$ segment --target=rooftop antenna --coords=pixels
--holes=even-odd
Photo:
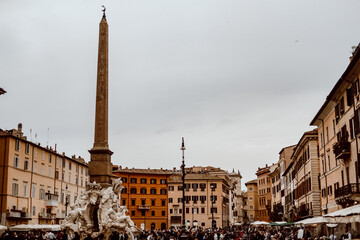
[[[47,145],[49,145],[49,127],[47,130]]]

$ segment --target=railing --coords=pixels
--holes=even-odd
[[[16,218],[31,219],[31,213],[20,211],[10,211],[6,213],[6,217],[9,218]]]
[[[150,208],[150,206],[148,205],[139,205],[138,208],[140,210],[149,210]]]
[[[335,198],[337,198],[347,196],[353,194],[360,194],[360,184],[352,183],[351,183],[335,190]]]
[[[46,193],[46,206],[49,207],[57,207],[58,205],[58,198],[59,196],[55,194]]]
[[[39,218],[48,219],[56,219],[56,214],[54,213],[39,213]]]
[[[335,156],[336,159],[340,159],[347,160],[350,156],[350,142],[344,139],[340,139],[340,141],[336,142],[333,147],[333,149]]]

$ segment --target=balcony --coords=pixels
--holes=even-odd
[[[39,218],[46,219],[56,219],[56,213],[39,213]]]
[[[17,219],[31,219],[31,214],[27,212],[25,212],[18,210],[11,210],[6,213],[6,217],[8,218]]]
[[[63,213],[56,213],[56,219],[65,219],[65,214]]]
[[[138,205],[138,210],[149,210],[150,208],[150,206],[148,205]]]
[[[336,203],[341,205],[346,206],[347,204],[351,205],[356,201],[360,201],[360,184],[352,183],[351,183],[335,190],[335,197]]]
[[[351,155],[350,148],[350,141],[349,143],[346,139],[342,138],[342,139],[334,144],[333,149],[335,156],[336,159],[341,159],[345,161],[350,159],[350,153]]]
[[[46,207],[57,207],[58,205],[58,198],[59,196],[55,194],[46,193]]]

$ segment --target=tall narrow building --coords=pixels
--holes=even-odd
[[[94,144],[91,150],[89,150],[91,156],[91,160],[89,164],[89,168],[90,182],[94,182],[105,184],[110,184],[111,182],[112,171],[111,156],[114,153],[109,149],[108,142],[108,25],[107,23],[104,8],[104,13],[99,25],[99,39],[98,58],[97,81],[96,101],[95,124]]]

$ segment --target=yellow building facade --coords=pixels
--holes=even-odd
[[[27,140],[22,131],[22,124],[18,124],[18,129],[6,130],[0,130],[0,170],[1,174],[0,183],[0,191],[1,195],[0,204],[2,225],[11,226],[19,224],[58,224],[64,219],[69,206],[75,202],[79,193],[84,190],[88,180],[86,163],[83,158],[68,157],[63,154],[57,153],[55,149],[40,146],[40,145]]]

